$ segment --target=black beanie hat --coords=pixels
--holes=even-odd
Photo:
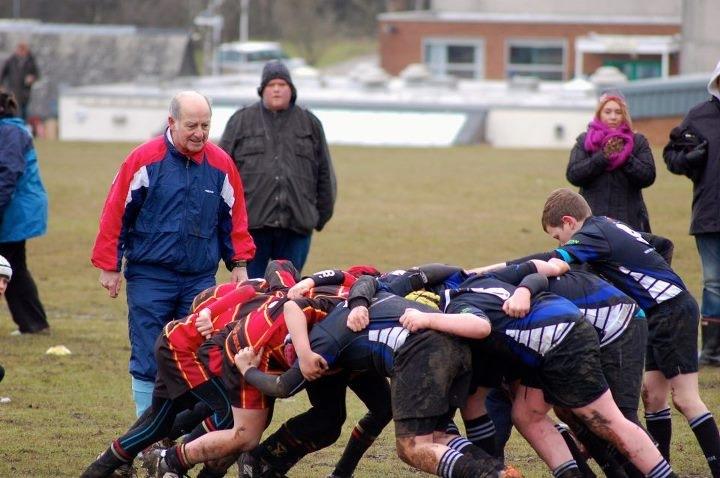
[[[297,97],[297,92],[291,78],[290,73],[285,64],[278,60],[272,60],[265,63],[262,73],[261,83],[257,90],[260,97],[262,97],[263,91],[269,82],[274,79],[281,79],[287,82],[291,90],[291,98],[290,103],[292,106],[295,102]]]

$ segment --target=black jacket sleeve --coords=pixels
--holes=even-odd
[[[318,161],[317,197],[316,204],[318,215],[318,221],[315,228],[317,231],[321,231],[332,216],[337,192],[337,184],[331,158],[322,126],[319,120],[312,113],[308,112],[312,125],[315,154]]]
[[[644,188],[648,187],[654,183],[656,176],[656,171],[654,159],[650,146],[646,138],[641,134],[634,134],[634,146],[630,156],[621,169],[626,175],[630,184],[638,188]]]
[[[684,175],[694,181],[698,178],[704,167],[704,162],[700,161],[690,161],[687,157],[687,152],[684,147],[680,145],[682,133],[686,130],[692,121],[690,117],[686,116],[679,126],[672,129],[669,136],[669,141],[665,146],[663,150],[663,159],[669,171],[674,174]]]
[[[235,156],[235,151],[239,142],[241,122],[242,109],[238,110],[231,116],[226,124],[224,131],[218,144],[221,148],[231,156],[236,164],[239,171],[241,166],[239,163],[239,155]]]
[[[586,134],[584,133],[577,137],[576,143],[571,151],[569,161],[566,172],[566,178],[572,184],[579,187],[583,187],[598,176],[605,172],[608,165],[608,162],[601,150],[592,154],[588,153],[585,149],[584,142]]]

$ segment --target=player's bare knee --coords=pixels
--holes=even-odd
[[[674,389],[671,396],[674,408],[679,412],[686,417],[691,418],[703,411],[707,409],[697,394],[678,392]]]
[[[397,454],[400,459],[407,464],[412,465],[412,456],[414,448],[414,437],[396,437],[396,448]]]
[[[641,396],[644,407],[647,411],[658,411],[667,408],[667,398],[664,393],[658,393],[648,388],[643,387]]]

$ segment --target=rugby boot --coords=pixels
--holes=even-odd
[[[223,478],[226,474],[226,470],[213,470],[205,465],[198,474],[196,478]]]
[[[138,478],[137,470],[132,463],[125,463],[117,468],[110,476],[110,478]]]
[[[187,476],[185,470],[181,470],[177,468],[170,465],[166,457],[168,450],[162,450],[158,455],[157,461],[156,468],[155,478],[182,478]]]
[[[90,464],[86,470],[80,475],[80,478],[110,478],[118,468],[125,464],[125,462],[117,458],[109,447],[107,450],[100,454],[94,462]]]
[[[174,440],[162,439],[144,449],[137,457],[140,462],[140,469],[144,470],[148,477],[154,477],[156,473],[156,467],[158,459],[158,455],[165,449],[169,448],[175,445]]]
[[[240,456],[237,461],[238,471],[238,478],[259,478],[261,474],[261,470],[258,461],[250,452],[243,452]]]
[[[517,469],[510,465],[507,465],[499,474],[500,478],[523,478],[523,474]]]

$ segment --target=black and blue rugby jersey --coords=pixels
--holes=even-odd
[[[528,273],[519,266],[511,266],[489,274],[471,276],[457,288],[444,290],[441,307],[447,313],[471,313],[488,319],[492,326],[491,338],[502,340],[527,364],[534,367],[538,366],[543,355],[559,344],[582,317],[577,307],[568,300],[551,293],[541,292],[532,298],[530,312],[523,318],[513,318],[505,314],[503,307],[504,302],[511,297],[516,289],[515,285],[499,279],[501,277],[518,282]]]
[[[579,262],[592,264],[593,268],[619,289],[631,297],[646,311],[661,303],[674,297],[686,290],[685,286],[680,277],[674,272],[663,258],[641,235],[624,224],[606,217],[593,216],[585,220],[581,229],[564,245],[556,249],[556,253],[568,263]]]
[[[643,318],[644,313],[633,299],[609,283],[594,274],[583,271],[570,271],[561,276],[549,278],[549,291],[567,299],[577,306],[583,315],[595,328],[598,333],[601,348],[620,337],[634,317]]]
[[[401,326],[399,319],[408,307],[427,312],[436,310],[428,306],[385,292],[379,292],[372,300],[369,308],[370,322],[368,328],[355,333],[346,326],[347,318],[351,310],[346,302],[337,306],[324,320],[314,325],[309,335],[311,349],[325,358],[330,368],[340,368],[356,372],[374,370],[380,375],[389,377],[393,372],[394,352],[404,344],[410,332]],[[306,383],[299,369],[299,364],[296,360],[290,369],[277,378],[277,383],[272,386],[263,384],[256,375],[246,377],[249,383],[259,388],[264,393],[273,395],[275,390],[282,390],[282,396],[292,395],[303,389]]]

